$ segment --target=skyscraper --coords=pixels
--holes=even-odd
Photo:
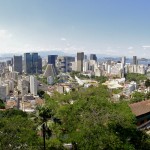
[[[13,59],[13,71],[15,71],[19,73],[20,74],[22,74],[22,56],[14,56]]]
[[[126,58],[127,57],[123,56],[121,62],[123,66],[126,64]]]
[[[74,57],[66,56],[58,56],[56,62],[56,66],[58,71],[61,72],[68,72],[72,71],[72,66],[71,68],[72,64],[70,63],[75,61],[75,58]]]
[[[90,54],[90,60],[94,60],[97,61],[97,57],[96,54]]]
[[[59,56],[55,55],[48,55],[48,64],[53,64],[54,68],[55,66],[57,57]]]
[[[31,71],[32,74],[38,73],[38,53],[32,53],[31,56],[31,62],[32,66]]]
[[[24,71],[26,74],[30,74],[41,73],[42,71],[42,61],[41,57],[38,56],[38,53],[30,53],[32,54],[28,53],[25,53],[24,56]]]
[[[137,57],[138,56],[133,56],[133,65],[137,65],[138,64]]]
[[[31,74],[31,65],[32,65],[31,61],[31,57],[30,53],[24,53],[24,73],[29,74]]]
[[[78,52],[77,55],[77,71],[82,72],[83,70],[83,64],[84,56],[84,52]]]
[[[42,73],[42,59],[39,55],[38,58],[38,73]]]
[[[34,95],[37,95],[37,81],[36,76],[35,78],[32,74],[30,77],[30,93]]]

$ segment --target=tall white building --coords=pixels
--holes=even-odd
[[[30,93],[34,95],[37,95],[37,80],[35,76],[31,75],[30,78]]]
[[[5,100],[7,95],[6,86],[2,85],[0,85],[0,99]]]

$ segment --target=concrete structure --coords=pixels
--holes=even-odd
[[[133,81],[131,82],[129,83],[131,84],[126,84],[124,90],[123,88],[123,93],[127,96],[129,96],[131,93],[137,89],[137,83]]]
[[[56,65],[58,72],[62,72],[63,73],[72,71],[72,62],[76,61],[75,60],[75,58],[74,57],[64,56],[58,56],[56,61]]]
[[[84,52],[78,52],[77,55],[77,71],[82,72],[83,70],[83,64],[84,56]]]
[[[18,84],[17,88],[21,93],[22,96],[25,96],[23,95],[28,94],[29,88],[29,82],[28,81],[24,79],[20,79],[19,81],[18,79]]]
[[[54,64],[48,64],[43,75],[45,77],[50,77],[48,76],[56,77],[57,73],[56,75],[56,70],[54,66],[52,65]]]
[[[36,94],[37,96],[37,80],[35,76],[31,75],[30,78],[30,93],[35,96]]]

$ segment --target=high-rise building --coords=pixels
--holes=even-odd
[[[123,66],[126,64],[126,58],[127,57],[123,56],[121,62]]]
[[[31,65],[32,65],[31,61],[31,57],[30,53],[24,53],[24,73],[29,74],[31,74]]]
[[[38,73],[38,53],[32,53],[31,55],[32,61],[31,59],[32,69],[32,74]]]
[[[137,56],[133,56],[133,65],[137,65],[138,63]]]
[[[34,96],[37,95],[37,80],[35,76],[31,75],[30,78],[30,93],[34,95]]]
[[[22,56],[14,56],[13,59],[13,71],[18,72],[20,74],[22,74]]]
[[[77,71],[82,72],[83,70],[83,64],[84,56],[84,52],[78,52],[77,55]]]
[[[30,74],[41,73],[42,71],[42,61],[41,57],[38,56],[38,53],[30,53],[32,54],[28,53],[25,53],[24,56],[24,71],[26,74]]]
[[[39,55],[38,58],[38,73],[42,73],[42,59]]]
[[[74,57],[64,56],[58,56],[56,62],[56,66],[58,71],[61,72],[68,72],[72,71],[72,66],[71,68],[72,64],[73,63],[70,63],[75,61],[75,58]]]
[[[90,60],[94,60],[97,61],[97,57],[96,54],[90,54]]]
[[[54,68],[55,66],[57,57],[59,56],[55,55],[48,55],[48,64],[53,64]]]

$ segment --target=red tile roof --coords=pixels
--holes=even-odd
[[[137,116],[139,116],[147,113],[150,112],[150,100],[147,100],[143,101],[131,104],[129,106],[134,114]]]

